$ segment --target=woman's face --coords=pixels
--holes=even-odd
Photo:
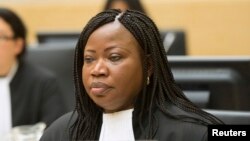
[[[105,25],[99,28],[92,33],[87,42],[86,46],[84,50],[84,64],[82,70],[83,83],[86,90],[91,99],[99,106],[103,108],[105,113],[115,112],[132,108],[134,105],[135,100],[142,88],[143,77],[142,62],[141,53],[141,49],[139,45],[131,33],[123,26],[117,21],[110,23]]]
[[[18,50],[20,50],[17,45],[17,41],[14,39],[13,38],[14,34],[10,26],[5,20],[0,17],[0,76],[3,76],[8,74],[11,67],[14,62],[15,62],[16,58],[16,57],[20,51]]]
[[[127,10],[128,8],[129,10],[129,7],[127,3],[125,1],[121,0],[117,0],[113,1],[113,2],[110,7],[110,9],[121,9],[123,11]]]

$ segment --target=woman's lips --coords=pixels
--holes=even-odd
[[[104,83],[100,82],[93,82],[92,84],[91,82],[90,92],[95,95],[98,96],[104,96],[107,92],[108,91],[112,88],[108,85]]]

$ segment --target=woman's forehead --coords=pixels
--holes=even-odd
[[[109,23],[106,24],[98,28],[90,35],[89,40],[96,40],[107,39],[109,38],[111,40],[120,40],[124,42],[131,41],[138,43],[137,42],[137,41],[129,30],[127,30],[117,19],[116,21]]]
[[[118,47],[130,49],[134,50],[138,50],[138,47],[141,52],[141,50],[138,42],[130,32],[130,31],[125,28],[119,21],[116,21],[109,23],[102,26],[95,30],[90,36],[85,47],[85,51],[87,49],[92,49],[97,47],[101,48],[100,47],[104,48],[107,47]]]

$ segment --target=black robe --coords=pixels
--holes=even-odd
[[[207,126],[198,124],[194,122],[188,122],[175,119],[171,118],[167,116],[162,112],[159,109],[155,108],[154,117],[155,117],[157,122],[156,121],[157,130],[155,131],[153,141],[203,141],[207,140]],[[46,130],[40,140],[41,141],[70,141],[69,136],[69,130],[70,126],[75,122],[77,115],[76,111],[72,117],[72,112],[70,112],[61,117],[56,121]],[[133,128],[135,139],[136,140],[144,140],[144,136],[145,137],[139,129],[138,119],[135,112],[133,112]],[[178,108],[179,107],[172,106],[170,110],[172,114],[177,115],[183,115],[194,116],[192,117],[198,116],[191,113],[188,113]]]
[[[61,90],[57,81],[55,75],[48,70],[44,68],[30,64],[31,63],[25,61],[21,61],[18,68],[16,73],[13,78],[10,84],[11,101],[12,117],[12,126],[27,125],[34,124],[38,122],[45,122],[48,126],[55,120],[62,115],[67,112],[65,103],[63,100]]]

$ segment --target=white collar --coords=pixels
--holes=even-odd
[[[131,118],[132,117],[132,113],[134,109],[128,109],[126,110],[120,111],[112,113],[103,113],[103,120],[111,120],[118,119]]]
[[[6,77],[0,78],[1,80],[5,80],[8,81],[9,84],[10,82],[13,78],[17,71],[19,64],[17,61],[15,61],[10,70]]]
[[[11,107],[11,97],[10,88],[9,86],[10,82],[13,78],[16,72],[17,72],[18,64],[16,61],[12,66],[9,72],[6,77],[0,78],[0,92],[1,90],[0,99],[0,109],[2,116],[0,116],[0,125],[1,123],[0,132],[0,139],[3,135],[4,136],[11,130],[12,126],[12,122]]]
[[[132,113],[134,109],[127,109],[129,110],[118,111],[120,112],[108,113],[103,113],[103,122],[99,140],[102,141],[118,141],[116,140],[123,141],[135,141],[134,136],[132,122]]]

